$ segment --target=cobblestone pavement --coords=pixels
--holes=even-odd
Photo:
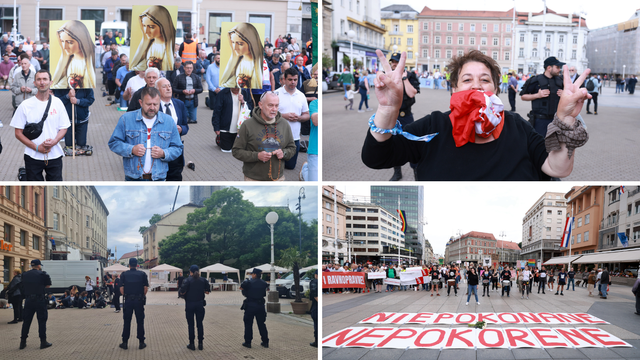
[[[640,151],[640,127],[636,126],[640,107],[640,92],[633,95],[625,94],[615,94],[615,88],[605,88],[599,99],[598,115],[587,115],[585,105],[581,113],[588,126],[590,140],[585,146],[576,150],[574,169],[571,175],[563,180],[570,181],[631,181],[640,179],[640,161],[637,155]],[[360,96],[356,95],[354,101],[354,111],[344,110],[345,103],[341,92],[323,93],[323,181],[388,181],[394,173],[392,169],[376,170],[366,167],[361,160],[361,151],[368,126],[368,119],[374,112],[357,113],[357,109],[360,101]],[[417,101],[412,110],[417,120],[435,110],[448,111],[450,95],[446,90],[421,89],[421,93],[417,95]],[[516,111],[524,118],[531,108],[531,103],[523,101],[517,96]],[[408,163],[402,167],[404,181],[413,181],[415,176]],[[369,107],[376,109],[378,104],[373,88],[370,93]],[[508,97],[503,93],[500,97],[509,110]],[[592,102],[590,110],[594,111]]]
[[[286,314],[290,309],[289,300],[281,299],[282,314],[268,314],[266,322],[270,340],[270,348],[261,348],[258,327],[254,325],[253,347],[249,349],[242,346],[244,329],[240,307],[242,296],[239,292],[215,292],[207,296],[206,314],[204,320],[204,351],[192,351],[186,348],[188,341],[188,333],[184,311],[184,300],[178,300],[175,292],[150,292],[145,312],[146,348],[140,351],[137,347],[135,315],[132,322],[132,336],[129,341],[129,350],[123,350],[119,348],[123,323],[123,313],[114,313],[113,308],[99,309],[75,309],[49,310],[47,333],[48,341],[54,344],[51,348],[40,350],[39,345],[37,322],[34,317],[26,349],[19,351],[21,324],[11,325],[7,324],[13,317],[13,310],[6,309],[0,310],[0,332],[3,338],[0,348],[0,359],[31,359],[36,358],[59,359],[79,358],[100,359],[286,359],[318,359],[318,350],[308,345],[313,341],[313,324],[308,314],[297,318]]]
[[[612,285],[607,300],[589,296],[586,287],[576,287],[574,291],[564,290],[565,296],[553,296],[555,292],[547,289],[546,294],[538,294],[535,285],[529,300],[523,299],[516,292],[512,292],[510,297],[501,297],[499,292],[490,292],[490,297],[479,296],[480,305],[475,304],[473,294],[469,305],[465,306],[466,297],[464,284],[462,282],[456,298],[453,289],[449,298],[446,294],[446,290],[440,290],[441,297],[433,296],[423,291],[391,292],[393,293],[339,294],[323,295],[322,331],[323,337],[345,328],[355,326],[363,319],[378,312],[452,312],[456,313],[469,312],[473,313],[486,312],[534,312],[567,313],[586,312],[611,323],[596,326],[632,344],[634,348],[586,348],[512,349],[461,350],[449,349],[443,351],[426,349],[412,350],[349,348],[323,348],[323,360],[346,359],[352,360],[377,359],[393,360],[398,359],[476,359],[480,360],[494,359],[640,359],[640,317],[634,315],[635,301],[630,286]],[[546,324],[535,324],[535,327],[552,327]]]
[[[94,89],[96,100],[90,108],[91,114],[88,127],[87,143],[95,148],[92,156],[76,156],[75,160],[67,156],[63,161],[63,180],[68,181],[124,181],[122,159],[108,148],[108,141],[120,117],[124,112],[117,111],[117,105],[108,106],[107,97],[102,97],[101,89]],[[195,172],[185,167],[183,174],[183,181],[214,181],[245,180],[242,171],[242,163],[234,158],[231,153],[223,153],[215,143],[215,135],[211,122],[212,110],[205,107],[205,97],[206,91],[199,95],[198,124],[189,124],[189,131],[183,138],[185,146],[185,162],[193,161],[195,165]],[[24,145],[14,137],[14,128],[10,127],[12,112],[10,91],[0,91],[0,103],[6,104],[0,108],[0,119],[4,126],[0,130],[0,135],[4,149],[0,157],[0,181],[16,181],[18,168],[24,165]],[[298,181],[300,169],[307,158],[306,153],[300,153],[295,170],[285,170],[285,180]],[[308,136],[303,136],[303,140],[308,140]],[[64,139],[60,144],[64,146]]]

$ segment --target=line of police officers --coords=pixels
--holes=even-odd
[[[48,318],[46,288],[51,287],[51,278],[42,268],[40,260],[36,259],[31,261],[31,270],[24,273],[22,279],[25,301],[20,349],[24,349],[33,317],[36,313],[39,327],[40,348],[44,349],[53,345],[46,340],[46,323]],[[124,324],[120,348],[127,350],[132,317],[135,312],[137,327],[137,337],[139,341],[139,349],[145,349],[144,308],[149,285],[146,273],[137,270],[137,259],[131,258],[129,262],[130,271],[124,271],[120,277],[121,285],[119,289],[124,301],[123,312]],[[241,286],[242,293],[246,298],[241,309],[245,311],[244,317],[245,333],[243,346],[250,348],[253,335],[253,319],[255,318],[262,340],[261,345],[267,349],[269,345],[268,331],[265,324],[266,316],[265,302],[267,283],[260,278],[262,271],[255,267],[252,272],[252,278],[244,281]],[[205,295],[210,293],[210,285],[207,280],[199,276],[199,267],[193,264],[190,268],[190,277],[185,280],[179,290],[179,295],[185,299],[185,309],[189,332],[189,349],[196,350],[195,345],[194,316],[197,324],[198,334],[198,349],[203,351],[203,341],[204,337],[203,322],[206,302]],[[317,270],[316,279],[312,280],[310,285],[312,302],[312,317],[314,321],[314,333],[315,341],[311,345],[317,347]]]

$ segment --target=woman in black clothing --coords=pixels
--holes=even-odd
[[[503,270],[501,274],[502,284],[502,296],[504,296],[505,291],[506,291],[508,298],[509,296],[511,285],[511,273],[508,266],[506,266],[504,270]]]
[[[485,267],[482,276],[483,293],[482,296],[484,297],[486,292],[486,295],[490,297],[489,290],[489,288],[491,280],[491,274],[488,269],[489,268]]]
[[[490,270],[491,276],[491,282],[492,286],[491,290],[496,291],[497,293],[498,289],[498,286],[497,286],[499,278],[499,274],[497,269],[492,269]]]
[[[206,304],[205,299],[205,295],[210,293],[210,286],[207,280],[199,276],[199,267],[193,264],[190,268],[190,277],[185,279],[179,291],[181,296],[185,299],[186,307],[186,316],[188,324],[189,340],[187,347],[191,350],[196,350],[195,344],[194,315],[196,320],[198,332],[199,350],[203,350],[203,340],[204,336],[203,329],[203,321],[205,313],[204,307]]]
[[[566,145],[572,142],[571,149],[585,144],[586,131],[576,119],[586,99],[591,97],[586,90],[580,87],[590,70],[585,71],[572,85],[569,77],[565,77],[564,89],[557,110],[558,121],[554,121],[547,136],[550,143],[545,146],[545,139],[534,130],[532,126],[516,113],[506,111],[497,96],[499,89],[500,68],[496,61],[474,49],[463,56],[453,58],[449,65],[453,95],[451,99],[451,112],[444,113],[436,111],[400,130],[396,126],[398,116],[412,116],[399,113],[404,94],[404,69],[407,54],[403,52],[396,70],[392,71],[382,51],[376,50],[383,70],[378,72],[374,84],[379,105],[376,113],[370,120],[371,128],[368,132],[362,151],[362,160],[369,168],[380,169],[403,165],[409,162],[418,164],[416,170],[417,180],[547,180],[551,177],[566,177],[571,173],[575,157]],[[554,144],[557,134],[569,134],[575,140],[563,145]],[[577,142],[577,133],[581,134],[582,140]]]
[[[14,319],[7,323],[12,324],[18,323],[23,320],[22,317],[23,309],[22,305],[24,297],[22,290],[23,287],[22,282],[22,275],[20,269],[14,269],[14,276],[9,285],[7,292],[9,302],[11,303],[13,307]]]
[[[468,291],[466,304],[467,306],[471,295],[472,290],[474,292],[475,298],[478,305],[480,305],[478,298],[477,288],[478,284],[478,276],[474,267],[471,267],[469,271],[467,276],[468,278]]]

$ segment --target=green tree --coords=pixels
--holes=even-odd
[[[350,67],[350,57],[348,55],[344,54],[342,58],[342,62],[344,67]]]
[[[161,215],[159,214],[155,214],[150,218],[149,223],[151,225],[153,225],[162,219]],[[150,227],[146,226],[140,226],[139,229],[139,233],[142,234]]]
[[[293,269],[294,281],[296,292],[295,302],[302,302],[301,297],[302,293],[300,290],[300,268],[305,266],[308,262],[309,258],[308,254],[300,253],[296,247],[292,247],[287,249],[280,252],[280,257],[277,263],[278,266],[280,266]]]
[[[323,67],[331,69],[334,66],[335,62],[331,57],[330,55],[322,53],[322,65]]]

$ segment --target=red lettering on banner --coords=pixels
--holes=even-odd
[[[365,288],[364,273],[360,272],[346,273],[344,272],[338,273],[333,272],[333,273],[322,273],[323,280],[322,284],[323,288],[341,288],[345,287],[354,288]]]
[[[561,318],[555,315],[557,314],[545,313],[538,313],[538,316],[543,320],[548,323],[550,323],[549,319],[555,319],[559,321],[560,322],[566,322]]]
[[[414,280],[416,280],[416,284],[419,285],[424,284],[424,279],[421,275],[421,277],[418,277]]]
[[[382,338],[386,335],[378,335],[372,334],[376,331],[391,330],[395,330],[392,328],[372,328],[357,338],[346,344],[346,346],[363,347],[372,347],[376,344],[374,343],[360,343],[358,342],[366,338]]]
[[[397,323],[409,315],[409,313],[405,313],[403,314],[402,314],[392,321],[392,323]]]
[[[417,330],[408,328],[403,328],[405,329],[399,329],[394,332],[376,346],[377,347],[382,347],[390,342],[391,340],[396,339],[407,339],[412,337],[416,335],[417,334]],[[404,331],[406,331],[410,332],[410,335],[402,336],[399,335]]]
[[[505,342],[503,333],[501,330],[495,329],[482,329],[479,333],[478,335],[478,339],[480,343],[484,346],[489,347],[500,347],[505,344],[503,343]],[[498,341],[494,344],[490,344],[486,342],[485,335],[488,332],[495,332],[498,336]]]
[[[619,341],[606,341],[600,338],[604,338],[612,336],[611,335],[607,333],[602,333],[602,329],[592,328],[579,328],[579,330],[587,334],[600,343],[605,346],[615,346],[626,345],[626,343]]]
[[[438,324],[441,319],[450,319],[454,317],[454,315],[450,313],[442,313],[438,315],[434,321],[434,324]]]
[[[412,323],[426,323],[426,320],[432,316],[434,314],[432,313],[417,313],[412,319],[407,322]],[[422,318],[426,318],[424,320],[424,322]]]
[[[511,313],[499,313],[497,315],[500,320],[505,323],[519,323],[520,321],[519,317],[515,314]],[[504,316],[511,316],[513,320],[514,321],[508,321],[504,319]]]
[[[452,346],[454,339],[457,339],[463,342],[468,346],[472,348],[474,347],[474,345],[472,341],[461,336],[462,335],[467,333],[472,332],[472,329],[461,330],[461,332],[459,329],[453,328],[449,336],[447,343],[446,342],[446,347],[448,347]]]
[[[560,313],[556,314],[557,317],[568,323],[578,322],[581,323],[586,323],[586,321],[577,317],[573,316],[573,314],[565,314]]]
[[[445,330],[441,329],[429,329],[420,333],[416,339],[414,343],[417,347],[432,347],[442,342],[445,336]],[[432,331],[436,331],[440,333],[439,337],[438,338],[435,342],[431,343],[426,343],[426,344],[421,342],[422,338],[427,334]]]
[[[510,346],[513,347],[517,347],[517,345],[516,341],[519,341],[525,344],[534,347],[538,347],[534,343],[527,340],[524,340],[530,335],[526,330],[516,329],[504,329],[505,332],[509,341]],[[520,335],[514,334],[515,333],[520,333]]]
[[[422,269],[422,270],[421,272],[423,276],[428,276],[428,271],[426,269]]]
[[[562,328],[556,328],[555,330],[559,333],[566,339],[574,345],[580,345],[580,343],[579,342],[574,340],[574,338],[577,338],[582,340],[593,346],[597,345],[597,344],[585,337],[578,329]]]
[[[394,316],[396,315],[396,313],[392,313],[389,315],[384,314],[386,313],[377,313],[373,315],[372,316],[361,321],[361,323],[370,322],[371,322],[371,320],[377,317],[379,319],[373,322],[382,323],[390,319]]]
[[[470,323],[475,322],[476,316],[475,314],[467,313],[461,313],[456,316],[455,321],[458,324],[466,324]],[[467,316],[470,317],[469,321],[461,321],[461,317],[463,316]]]
[[[591,315],[586,313],[577,313],[572,315],[575,316],[586,321],[587,322],[593,324],[605,324],[608,322],[602,321],[598,321],[593,319]]]
[[[529,329],[539,341],[543,347],[560,346],[568,346],[567,342],[550,342],[544,339],[547,338],[561,340],[563,339],[555,333],[553,329],[544,329],[536,328],[534,329]],[[551,332],[551,335],[546,335],[540,334],[543,332]]]
[[[517,313],[517,314],[524,323],[530,323],[528,322],[535,323],[539,323],[541,322],[539,318],[534,314],[536,313]]]
[[[495,315],[494,313],[480,313],[479,312],[477,321],[480,322],[489,320],[490,321],[493,323],[497,323],[499,322],[495,319],[493,318],[489,318]]]
[[[347,336],[353,329],[348,328],[338,332],[328,338],[324,339],[322,343],[325,343],[333,339],[336,339],[336,346],[340,346],[346,342],[356,337],[362,333],[367,331],[368,329],[369,328],[365,328],[360,330],[356,333],[350,336]]]

